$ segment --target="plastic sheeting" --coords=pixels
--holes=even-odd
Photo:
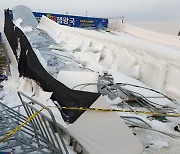
[[[22,5],[19,5],[12,8],[13,14],[13,18],[15,22],[17,20],[20,19],[23,21],[21,24],[22,27],[30,26],[35,27],[39,24],[38,23],[33,14],[31,10],[27,7]]]

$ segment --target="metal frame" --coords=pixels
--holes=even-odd
[[[51,110],[47,108],[46,107],[47,114],[49,114],[49,116],[47,116],[41,113],[34,117],[32,121],[28,123],[17,132],[2,143],[0,143],[0,150],[8,152],[16,153],[21,154],[28,153],[32,153],[36,152],[44,154],[48,153],[59,154],[67,154],[69,153],[62,137],[62,135],[59,127],[58,126],[56,121]],[[5,105],[0,102],[0,139],[1,139],[20,124],[27,120],[27,117],[21,114],[20,113],[20,107],[23,106],[25,110],[28,117],[29,117],[33,114],[39,110],[34,107],[34,105],[41,107],[45,107],[43,105],[24,94],[20,92],[18,92],[18,94],[22,103],[22,104],[15,108],[11,108]],[[24,97],[27,101],[23,100]]]
[[[40,133],[44,139],[45,139],[51,143],[50,147],[54,147],[54,150],[57,150],[57,154],[64,153],[68,154],[69,153],[62,137],[62,134],[60,130],[61,129],[58,125],[52,112],[49,108],[46,107],[44,110],[47,110],[46,115],[42,113],[39,113],[31,122],[31,123],[33,126],[34,130],[37,134]],[[35,112],[39,111],[38,108],[41,107],[41,108],[45,107],[44,105],[40,103],[28,96],[22,93],[23,92],[18,92],[18,95],[26,112],[28,116],[28,117],[35,113]],[[24,102],[23,97],[27,100],[27,98],[30,102],[25,101]],[[37,138],[36,137],[37,142],[39,142],[41,141]]]
[[[175,103],[173,100],[157,91],[143,87],[142,87],[135,85],[128,84],[122,83],[123,84],[114,83],[112,76],[106,73],[104,75],[100,76],[99,75],[98,85],[97,87],[99,92],[103,95],[108,95],[109,98],[113,100],[114,99],[118,97],[122,98],[122,102],[116,105],[124,108],[132,110],[134,108],[126,103],[127,100],[132,100],[140,105],[146,110],[148,110],[152,112],[163,113],[175,113],[174,108],[170,107],[164,108],[164,106],[157,104],[154,102],[149,100],[150,97],[146,97],[143,95],[137,92],[129,90],[124,86],[128,85],[131,86],[135,86],[135,87],[153,91],[157,93],[161,94],[161,96],[157,98],[163,98],[168,99],[173,102]],[[102,83],[109,83],[106,85],[102,85]]]

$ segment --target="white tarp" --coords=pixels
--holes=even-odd
[[[91,154],[138,154],[142,153],[143,149],[142,145],[141,144],[138,140],[132,133],[130,130],[116,113],[112,112],[108,112],[86,111],[77,121],[67,128],[71,135],[73,135],[84,148]],[[112,107],[108,104],[105,100],[102,96],[90,107],[95,107],[108,109]]]

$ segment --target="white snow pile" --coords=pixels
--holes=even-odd
[[[26,27],[21,27],[21,20],[17,21],[18,25],[26,35],[32,46],[40,62],[48,73],[71,89],[94,92],[98,92],[97,86],[99,76],[107,73],[112,76],[114,83],[127,84],[124,89],[138,93],[139,93],[145,97],[150,101],[154,103],[154,106],[169,107],[178,113],[180,113],[179,101],[180,99],[180,84],[178,80],[180,77],[180,49],[165,45],[145,40],[128,34],[123,32],[110,32],[90,30],[81,29],[62,26],[43,16],[40,22],[36,28]],[[169,117],[166,122],[163,122],[145,115],[141,115],[129,113],[117,113],[128,123],[137,123],[141,126],[132,128],[133,132],[143,145],[144,149],[143,153],[145,154],[154,153],[152,154],[161,153],[178,154],[180,150],[180,133],[174,130],[174,127],[180,123],[179,118]],[[16,106],[20,102],[15,91],[22,91],[37,100],[43,102],[47,105],[51,105],[54,103],[49,99],[52,93],[46,93],[32,80],[15,77],[11,76],[9,80],[2,83],[4,90],[1,94],[2,102],[10,106]],[[105,95],[103,99],[107,100],[114,109],[119,109],[119,107],[115,105],[121,102],[123,98],[117,97],[116,99],[112,100]],[[62,124],[66,129],[68,126],[63,120],[57,109],[53,109],[53,112],[58,122]],[[173,102],[168,99],[163,97],[161,99],[161,94],[155,91],[156,90],[178,101]],[[81,126],[76,123],[75,127],[70,125],[69,132],[74,133],[73,127],[77,129]],[[81,135],[86,135],[80,132],[80,135],[76,137],[80,140],[84,139]],[[127,122],[126,116],[132,117],[131,120]],[[133,86],[132,85],[144,87],[144,89]],[[154,91],[149,91],[149,88],[154,89]],[[93,144],[88,146],[90,148],[94,146]],[[89,129],[86,126],[82,125],[82,127]],[[95,114],[90,116],[95,118]],[[81,120],[86,118],[87,114]],[[133,145],[129,145],[130,149]]]
[[[111,75],[115,72],[119,72],[129,76],[140,81],[150,87],[171,97],[176,99],[180,99],[180,86],[177,81],[180,76],[180,50],[172,47],[147,41],[139,38],[128,35],[128,34],[115,32],[111,34],[104,32],[89,31],[85,30],[62,26],[52,21],[45,17],[43,17],[38,27],[40,29],[44,31],[56,41],[56,42],[60,42],[59,47],[60,53],[66,51],[85,67],[101,74],[105,71],[109,72]],[[52,49],[52,46],[49,47]]]

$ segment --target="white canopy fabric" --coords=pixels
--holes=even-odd
[[[77,121],[67,128],[67,129],[71,135],[75,137],[82,146],[91,154],[137,154],[142,153],[143,149],[142,145],[125,124],[118,115],[114,112],[89,111],[85,111]],[[95,101],[91,107],[100,108],[111,109],[110,105],[106,102],[102,95],[100,96],[98,100],[96,102]]]

